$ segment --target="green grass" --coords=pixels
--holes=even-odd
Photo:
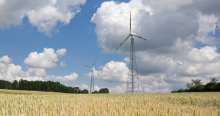
[[[69,93],[52,92],[48,92],[38,91],[34,91],[20,90],[14,90],[4,89],[0,89],[0,94],[57,94],[64,95]]]

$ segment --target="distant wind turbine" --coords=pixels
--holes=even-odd
[[[84,65],[85,66],[90,68],[91,70],[91,81],[90,88],[90,92],[91,94],[94,90],[94,81],[93,68],[95,67],[93,67],[95,63],[98,58],[97,56],[97,58],[94,62],[92,66]]]

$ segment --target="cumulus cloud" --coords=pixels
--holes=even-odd
[[[132,11],[132,32],[137,34],[147,39],[149,42],[144,42],[135,38],[136,51],[150,50],[154,50],[154,52],[159,52],[158,48],[170,47],[175,46],[177,38],[183,42],[185,41],[190,42],[194,42],[195,40],[210,44],[216,43],[213,39],[211,43],[209,40],[211,38],[205,33],[212,32],[216,29],[216,26],[219,21],[219,17],[217,15],[209,14],[205,14],[197,9],[191,9],[195,6],[196,2],[192,0],[182,1],[184,2],[169,0],[158,0],[154,1],[150,0],[145,1],[139,0],[132,0],[128,3],[115,3],[114,1],[102,3],[101,7],[97,11],[92,17],[91,22],[96,23],[96,33],[98,38],[97,41],[98,45],[106,52],[113,52],[122,41],[128,36],[129,32],[129,12]],[[126,42],[118,50],[118,52],[129,52],[130,40]],[[170,2],[175,3],[171,5]],[[172,9],[170,10],[163,10],[165,9]],[[210,42],[204,42],[208,40]],[[172,52],[171,50],[166,52]],[[170,5],[165,5],[169,3]],[[198,34],[200,36],[197,38]],[[203,36],[204,38],[200,38]],[[157,11],[154,10],[161,10]]]
[[[53,31],[58,21],[65,25],[71,22],[69,21],[74,17],[76,13],[80,12],[80,8],[79,5],[81,5],[85,4],[86,0],[73,0],[75,1],[69,0],[36,0],[32,1],[26,0],[17,0],[9,1],[11,0],[4,1],[6,0],[0,0],[0,27],[8,27],[11,25],[17,25],[21,24],[22,21],[25,16],[29,19],[29,23],[33,24],[32,25],[37,27],[39,31],[44,33],[49,36],[51,36],[51,31]]]
[[[86,90],[90,90],[89,86],[83,83],[81,87],[81,90],[88,89]]]
[[[118,85],[114,87],[110,88],[109,89],[110,93],[126,93],[126,90],[127,84],[120,84],[122,85]]]
[[[10,81],[23,79],[28,80],[38,80],[45,81],[49,80],[56,81],[73,81],[77,79],[78,78],[78,74],[74,72],[69,75],[63,76],[61,76],[47,75],[45,69],[43,68],[48,68],[57,65],[53,62],[55,62],[59,59],[57,57],[65,54],[66,50],[64,49],[58,49],[56,53],[55,53],[54,49],[50,48],[45,48],[43,52],[43,53],[32,52],[24,61],[24,62],[28,69],[27,71],[22,71],[22,67],[14,64],[10,61],[13,60],[6,55],[0,58],[0,79],[6,80]]]
[[[99,91],[101,89],[98,85],[94,85],[94,90]]]
[[[8,64],[11,63],[11,58],[10,58],[6,55],[4,56],[1,58],[0,57],[0,62]]]
[[[192,79],[200,79],[205,83],[212,77],[220,77],[219,68],[219,54],[216,45],[219,44],[216,37],[210,35],[210,33],[215,34],[216,29],[219,29],[219,14],[220,8],[215,4],[219,4],[219,1],[193,0],[178,1],[172,0],[132,0],[127,3],[117,3],[113,1],[104,2],[93,16],[91,20],[96,26],[97,44],[107,53],[114,52],[117,47],[129,34],[130,12],[131,10],[132,32],[137,34],[147,39],[147,42],[140,40],[142,39],[135,38],[136,59],[139,78],[142,84],[142,91],[149,92],[168,92],[175,89],[185,88],[185,84]],[[115,52],[122,54],[130,54],[130,38]],[[205,45],[202,47],[195,47],[198,42],[200,42]],[[97,79],[98,75],[105,71],[101,70],[97,70]],[[129,57],[123,59],[127,64],[130,60]],[[122,91],[122,85],[117,87],[118,91]],[[109,80],[116,80],[109,75]],[[127,79],[127,75],[124,78],[125,81]],[[104,75],[101,79],[105,80]]]
[[[64,48],[60,49],[59,48],[56,52],[57,56],[61,56],[65,55],[65,54],[67,50]]]
[[[38,77],[45,76],[47,75],[45,71],[45,69],[33,68],[28,68],[28,71],[26,72],[21,71],[17,74],[21,77],[27,77],[34,76]]]
[[[18,65],[13,64],[10,62],[8,62],[12,59],[7,56],[4,56],[1,58],[0,59],[5,59],[0,61],[0,79],[11,81],[16,80],[22,79],[31,80],[42,80],[44,79],[40,76],[45,76],[46,74],[44,69],[37,69],[29,68],[27,72],[23,72],[22,69],[22,67]]]
[[[93,70],[94,78],[97,79],[109,82],[127,82],[128,70],[127,66],[126,68],[126,63],[123,62],[111,61],[109,62],[103,66],[100,67],[100,70],[96,70],[96,69]],[[88,76],[86,77],[90,77],[91,73],[85,74]]]
[[[199,27],[197,23],[196,24],[197,19],[191,16],[194,14],[186,15],[180,12],[180,14],[173,12],[169,13],[151,13],[152,9],[149,5],[145,5],[139,0],[132,0],[128,3],[122,3],[118,4],[112,1],[110,2],[104,2],[101,6],[93,16],[91,20],[93,22],[96,24],[96,33],[98,38],[97,42],[100,47],[102,47],[105,52],[111,52],[116,49],[119,44],[128,36],[129,32],[129,26],[130,20],[129,22],[130,11],[132,11],[132,32],[137,34],[147,39],[148,43],[135,37],[135,42],[136,46],[136,50],[141,51],[148,49],[154,49],[158,48],[169,47],[175,44],[177,38],[179,38],[183,41],[190,39],[196,34]],[[129,52],[130,39],[124,43],[118,50],[118,52]],[[137,5],[135,4],[142,4],[144,8]]]
[[[58,64],[54,63],[58,61],[58,56],[61,56],[65,54],[66,50],[65,48],[59,49],[58,49],[55,54],[55,50],[52,48],[44,48],[44,51],[42,53],[32,52],[28,55],[28,57],[24,60],[24,64],[28,67],[35,68],[51,68],[56,66]]]
[[[74,72],[69,75],[63,76],[56,76],[52,75],[48,76],[45,77],[46,80],[51,80],[64,81],[73,81],[77,79],[78,78],[78,74],[77,74]]]

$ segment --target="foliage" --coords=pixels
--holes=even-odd
[[[213,78],[211,78],[209,83],[217,83],[217,81],[220,81],[215,77]]]
[[[101,88],[99,91],[99,93],[109,93],[109,92],[108,88]]]
[[[96,94],[105,93],[109,93],[109,92],[108,88],[101,88],[98,92],[96,89],[93,93],[92,91],[92,94]]]
[[[185,90],[181,89],[176,92],[185,92]]]
[[[189,83],[187,81],[187,84],[185,85],[187,88],[198,87],[196,86],[201,86],[202,84],[201,80],[195,79],[197,80],[192,79],[191,81],[193,82]]]
[[[93,93],[92,91],[92,94],[97,94],[98,92],[96,89]]]
[[[191,81],[193,82],[189,83],[187,81],[187,84],[185,85],[188,89],[185,90],[181,89],[176,92],[219,92],[220,90],[220,83],[216,82],[219,80],[215,77],[213,78],[211,78],[209,83],[208,83],[205,85],[202,84],[201,80],[197,79],[196,80],[192,79]]]
[[[88,90],[86,89],[85,88],[82,92],[79,88],[80,87],[69,87],[62,84],[59,83],[61,82],[45,81],[29,81],[21,79],[20,78],[19,82],[16,80],[15,79],[12,83],[8,81],[2,80],[0,80],[0,89],[5,89],[22,90],[26,90],[43,91],[54,92],[71,93],[79,93],[88,94]]]
[[[90,92],[86,89],[85,89],[81,91],[81,93],[86,94],[88,94]]]
[[[170,92],[172,93],[176,93],[178,92],[174,90],[172,91]]]

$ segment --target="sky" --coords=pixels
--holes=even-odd
[[[64,85],[73,87],[77,86],[83,89],[89,89],[90,83],[90,69],[84,65],[91,66],[97,57],[98,58],[94,66],[95,91],[101,88],[109,88],[111,93],[125,93],[128,76],[131,39],[128,39],[116,52],[115,50],[128,35],[130,26],[130,12],[131,10],[132,32],[142,37],[147,39],[147,41],[134,37],[138,78],[140,82],[140,89],[142,93],[168,93],[173,90],[186,89],[185,85],[193,79],[201,79],[204,85],[213,77],[220,79],[220,48],[219,44],[220,38],[220,13],[219,0],[186,0],[182,1],[170,0],[74,0],[0,0],[0,79],[10,81],[24,79],[28,80],[57,81]]]

